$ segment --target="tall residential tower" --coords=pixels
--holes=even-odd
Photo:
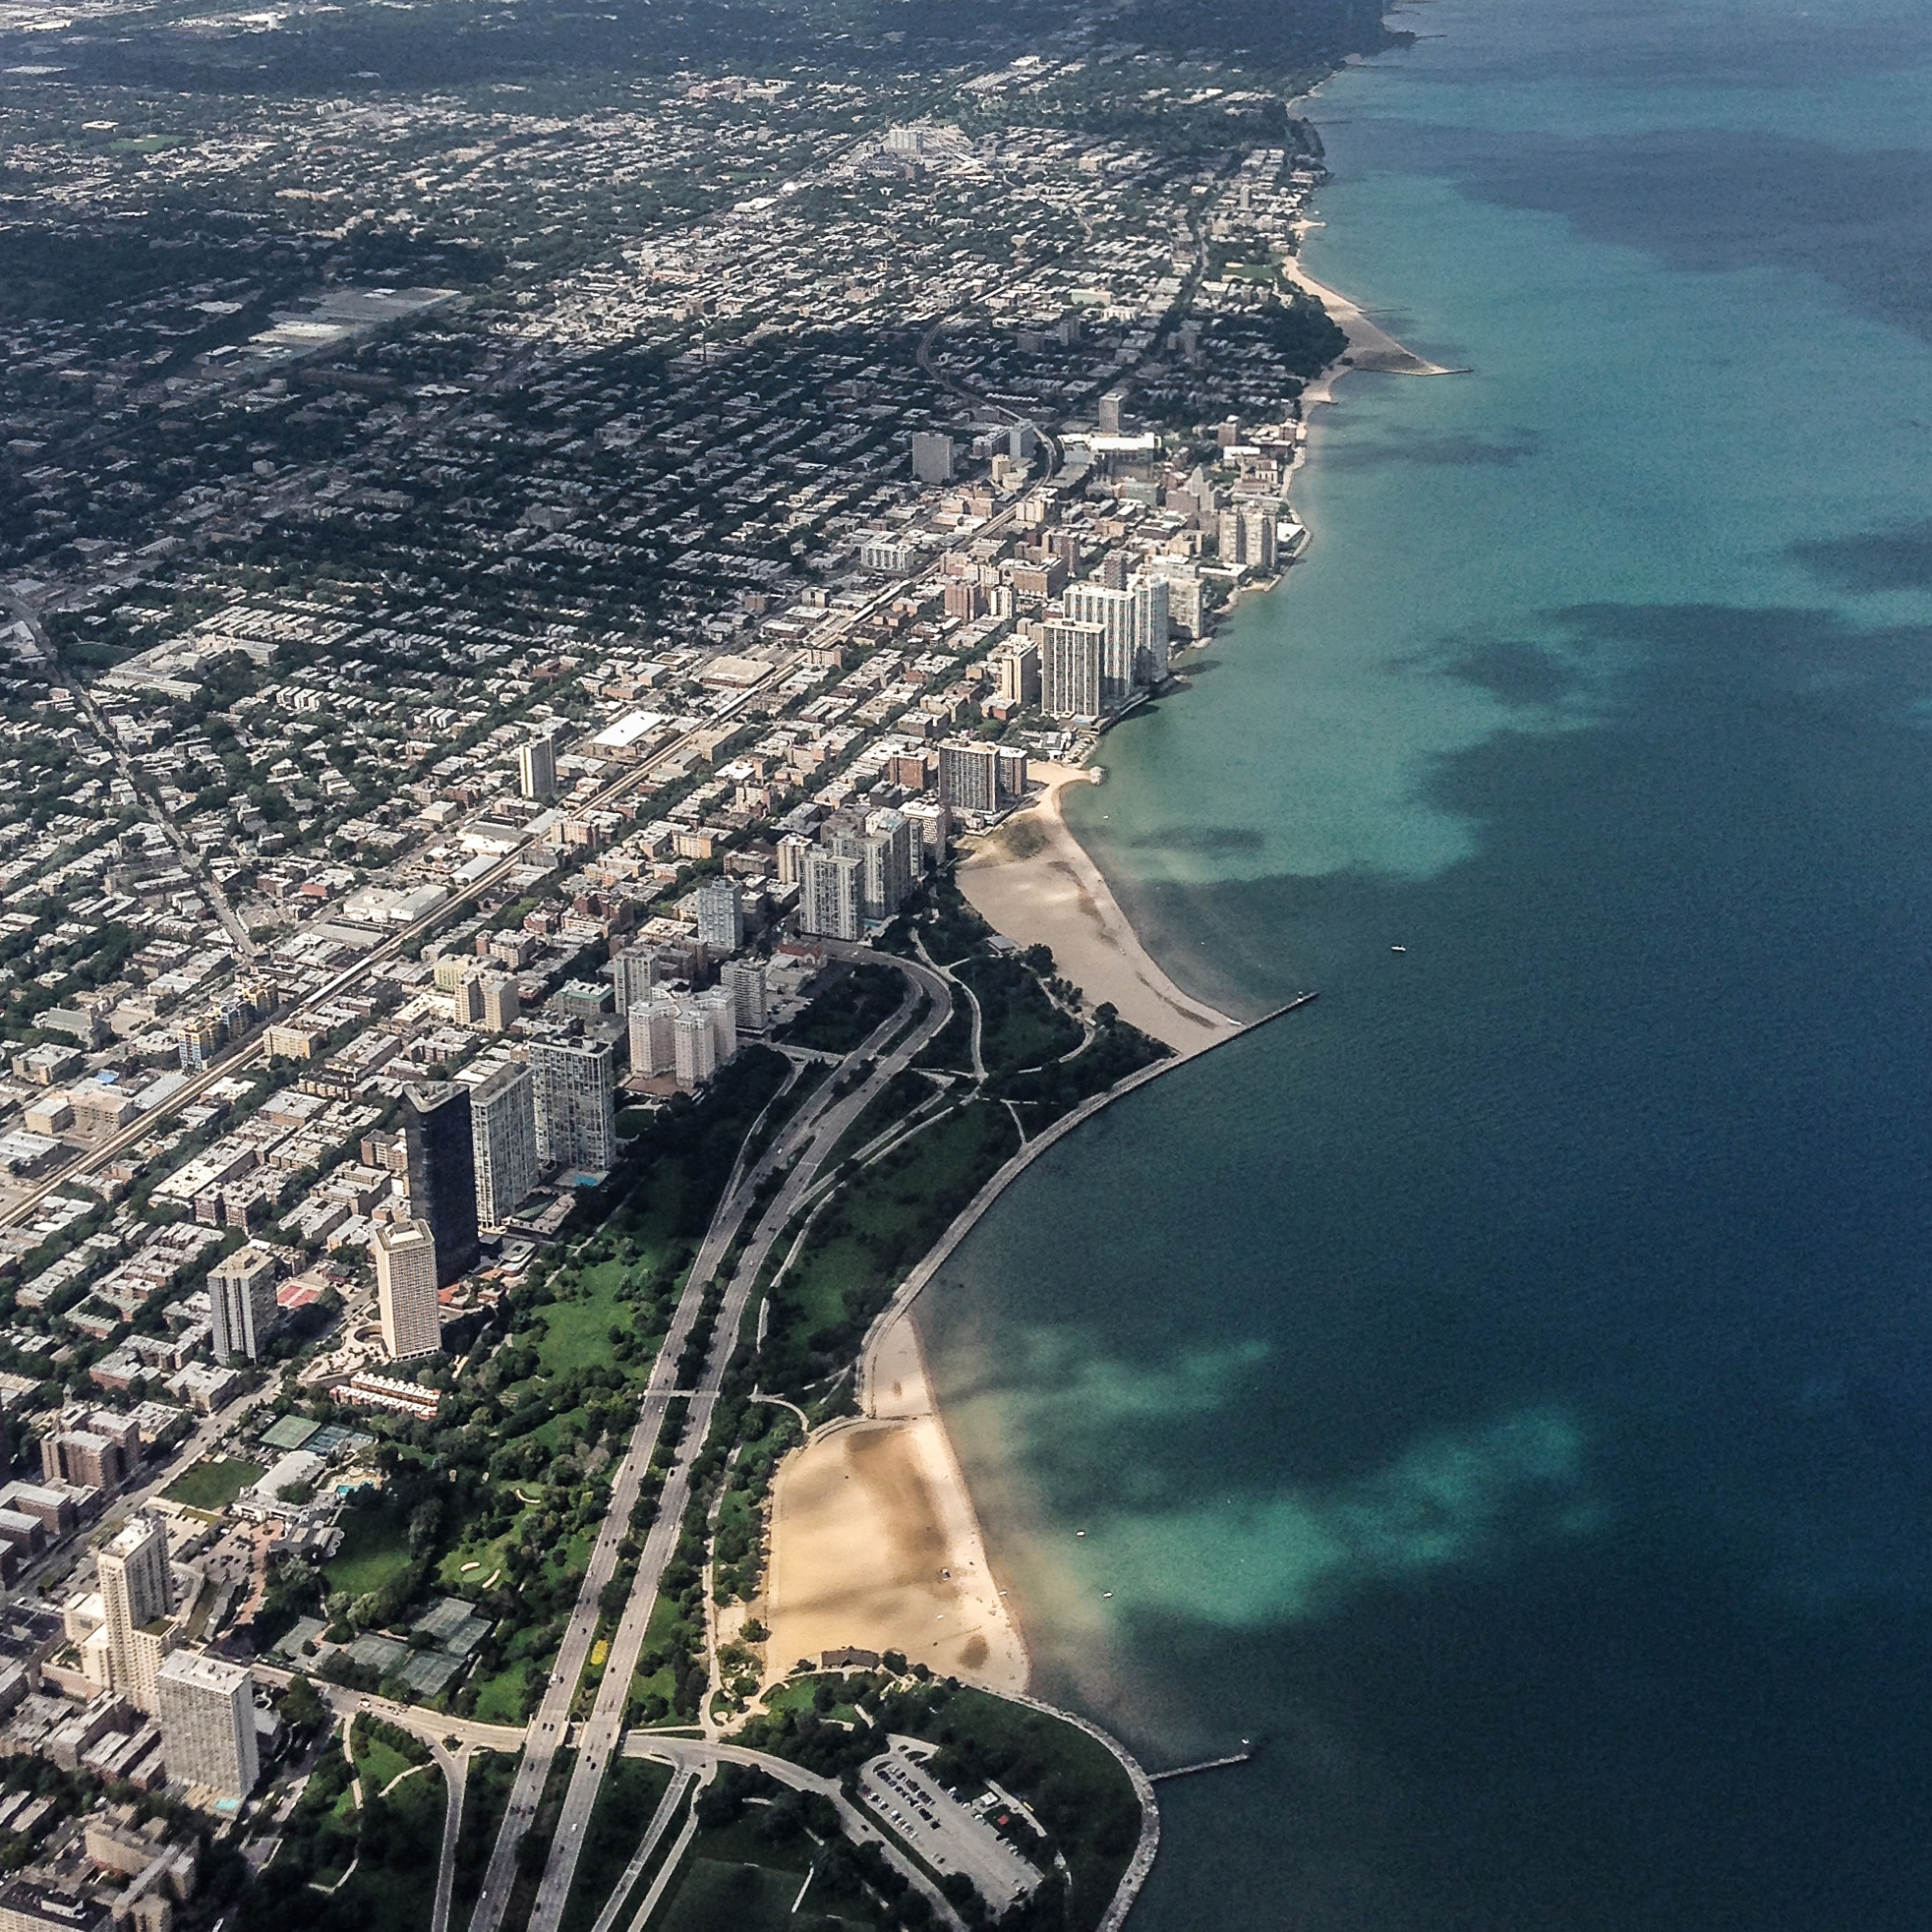
[[[498,1068],[471,1090],[471,1107],[474,1146],[476,1214],[483,1226],[499,1227],[536,1185],[540,1169],[537,1146],[533,1078],[528,1066],[514,1063]]]
[[[145,1712],[155,1712],[157,1674],[174,1643],[171,1619],[172,1595],[165,1529],[156,1518],[139,1514],[123,1526],[100,1551],[96,1565],[115,1690]]]
[[[201,1652],[177,1651],[166,1660],[157,1675],[157,1702],[163,1760],[170,1779],[231,1800],[247,1797],[261,1774],[250,1671],[245,1668]]]
[[[535,1120],[539,1158],[546,1168],[607,1173],[615,1162],[616,1141],[615,1115],[615,1069],[614,1044],[605,1038],[533,1042],[530,1065],[534,1084]]]
[[[436,1353],[440,1347],[440,1315],[438,1294],[436,1246],[427,1222],[417,1219],[378,1229],[372,1246],[377,1277],[379,1311],[385,1350],[390,1360],[402,1360]]]
[[[412,1084],[403,1089],[403,1122],[411,1212],[428,1226],[435,1245],[437,1287],[448,1286],[476,1266],[480,1259],[471,1094],[469,1087],[453,1081]]]
[[[253,1362],[260,1360],[263,1345],[278,1317],[275,1287],[279,1267],[273,1255],[263,1248],[245,1247],[214,1264],[207,1277],[212,1331],[211,1346],[215,1361],[225,1363],[237,1357]]]

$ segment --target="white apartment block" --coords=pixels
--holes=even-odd
[[[389,1360],[403,1360],[436,1353],[440,1347],[440,1318],[438,1298],[436,1246],[429,1225],[419,1219],[378,1229],[372,1247],[377,1278],[379,1312],[385,1350]]]
[[[246,1798],[261,1774],[250,1672],[245,1668],[200,1652],[177,1651],[166,1660],[157,1676],[157,1700],[163,1758],[170,1779],[212,1793],[219,1798]]]

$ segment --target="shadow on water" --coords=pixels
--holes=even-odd
[[[1182,826],[1137,835],[1125,842],[1131,849],[1206,853],[1223,853],[1260,850],[1265,845],[1264,836],[1252,827],[1188,827]]]
[[[1514,131],[1505,136],[1458,128],[1376,121],[1376,147],[1383,165],[1444,175],[1474,197],[1507,207],[1559,214],[1588,240],[1642,250],[1675,269],[1712,272],[1756,268],[1819,275],[1869,314],[1932,340],[1932,249],[1926,248],[1923,210],[1932,199],[1932,152],[1905,149],[1866,152],[1787,136],[1736,130],[1660,128],[1634,140],[1627,135],[1577,137]]]
[[[1483,437],[1443,436],[1388,425],[1375,440],[1330,439],[1321,456],[1324,468],[1344,471],[1373,469],[1390,464],[1410,464],[1428,467],[1514,467],[1538,454],[1541,441],[1527,430]]]
[[[936,1309],[938,1369],[975,1480],[1033,1522],[1005,1552],[1027,1600],[1055,1605],[1039,1660],[1045,1690],[1105,1699],[1155,1754],[1262,1730],[1280,1743],[1237,1777],[1169,1800],[1197,1874],[1260,1836],[1273,1891],[1242,1901],[1158,1875],[1143,1907],[1147,1928],[1715,1932],[1917,1932],[1932,1902],[1932,1850],[1916,1825],[1932,1799],[1932,1509],[1897,1473],[1899,1412],[1869,1395],[1932,1347],[1923,1259],[1932,1247],[1932,759],[1915,709],[1932,696],[1932,626],[1861,629],[1816,610],[1597,605],[1554,617],[1553,665],[1591,664],[1592,728],[1581,730],[1523,645],[1503,665],[1524,725],[1442,763],[1430,793],[1480,828],[1478,855],[1423,882],[1351,875],[1119,889],[1132,914],[1193,959],[1223,953],[1249,998],[1319,983],[1323,1002],[1154,1085],[1056,1153],[966,1249]],[[1495,684],[1498,660],[1447,644],[1443,674]]]
[[[1829,588],[1853,595],[1932,588],[1932,520],[1891,529],[1800,541],[1790,546],[1789,555]],[[1928,436],[1932,438],[1932,424],[1926,424]]]

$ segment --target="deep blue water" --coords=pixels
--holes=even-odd
[[[1400,17],[1427,39],[1338,78],[1315,104],[1335,172],[1309,262],[1464,378],[1348,378],[1297,498],[1317,545],[1279,592],[1243,612],[1193,689],[1114,735],[1080,828],[1165,963],[1190,986],[1252,1012],[1309,984],[1320,1003],[1157,1083],[1045,1159],[969,1242],[928,1304],[937,1376],[1000,1564],[1025,1606],[1041,1686],[1111,1721],[1157,1765],[1254,1732],[1267,1741],[1254,1766],[1167,1787],[1165,1850],[1136,1926],[1368,1932],[1830,1932],[1932,1925],[1932,16],[1900,6],[1442,0]]]

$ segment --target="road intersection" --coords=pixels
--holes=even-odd
[[[662,1575],[679,1540],[694,1461],[703,1449],[760,1268],[845,1133],[885,1086],[920,1053],[953,1016],[951,988],[921,964],[853,947],[840,951],[898,968],[907,983],[901,1005],[850,1055],[851,1065],[869,1064],[867,1076],[843,1095],[829,1083],[816,1090],[756,1160],[740,1169],[716,1212],[655,1364],[636,1425],[545,1697],[526,1734],[525,1752],[469,1932],[498,1932],[517,1879],[521,1854],[557,1753],[570,1734],[569,1715],[600,1619],[600,1597],[615,1571],[644,1473],[657,1448],[671,1401],[687,1400],[686,1421],[610,1649],[591,1715],[575,1733],[576,1762],[553,1833],[550,1854],[529,1920],[530,1932],[556,1932],[605,1771],[620,1747],[625,1707]],[[753,1229],[725,1285],[702,1374],[693,1391],[676,1389],[677,1368],[721,1268],[748,1221]],[[775,1193],[766,1194],[766,1182],[783,1175]]]

